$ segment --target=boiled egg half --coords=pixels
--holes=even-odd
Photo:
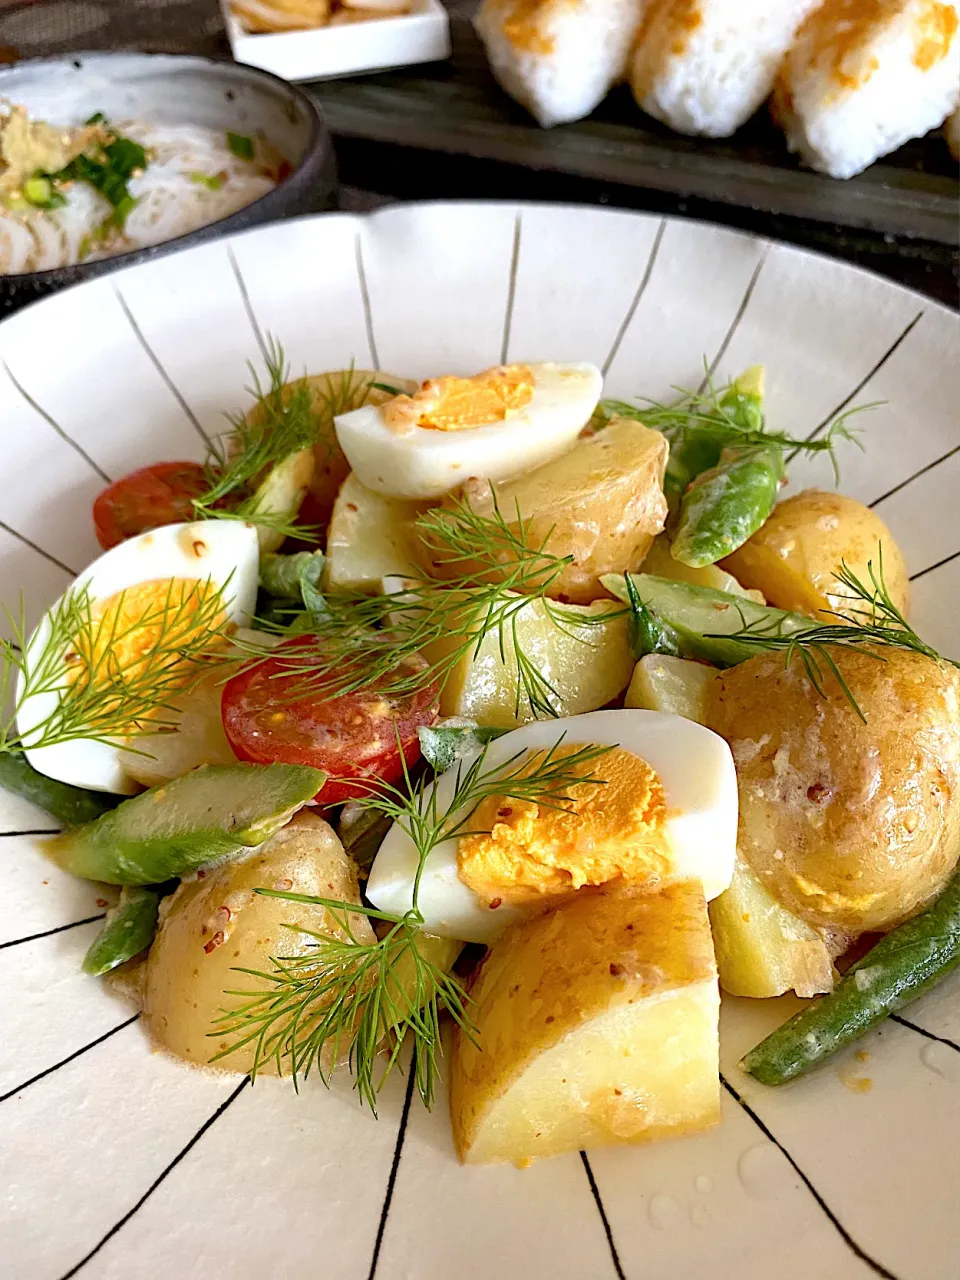
[[[209,629],[224,620],[237,626],[248,626],[255,606],[258,582],[258,540],[255,526],[229,519],[165,526],[131,538],[107,552],[86,569],[38,625],[25,650],[25,673],[19,681],[17,727],[29,763],[46,776],[77,786],[129,795],[139,789],[124,769],[126,734],[108,742],[82,737],[49,745],[30,747],[40,741],[46,726],[55,725],[61,701],[76,681],[87,681],[86,697],[97,697],[101,685],[105,701],[116,700],[118,687],[162,666],[167,696],[172,698],[197,672],[196,664],[182,659],[181,651],[201,652],[207,637],[212,650],[224,642]],[[83,634],[60,638],[65,606],[85,588],[91,606],[81,612],[92,623]],[[29,687],[38,689],[24,698]]]
[[[412,395],[400,394],[380,405],[368,404],[334,419],[338,441],[358,480],[369,489],[389,497],[413,500],[440,498],[474,476],[501,482],[535,468],[568,450],[593,413],[602,391],[602,373],[592,364],[535,363],[494,367],[471,377],[440,377],[428,380]]]
[[[519,799],[497,792],[482,800],[457,835],[438,844],[425,860],[417,900],[426,933],[489,944],[512,922],[580,888],[621,880],[655,889],[682,881],[699,881],[709,901],[730,885],[734,867],[738,817],[737,777],[727,742],[707,728],[679,716],[633,709],[604,711],[522,726],[488,746],[483,772],[502,766],[508,772],[543,769],[547,752],[552,762],[589,744],[611,748],[581,766],[571,765],[584,780],[566,788],[566,800],[548,797]],[[398,915],[411,909],[419,854],[409,835],[396,823],[384,839],[370,872],[366,894],[377,908]],[[456,770],[450,770],[436,781],[438,813],[448,812],[456,787]]]

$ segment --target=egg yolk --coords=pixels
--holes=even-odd
[[[459,878],[490,905],[527,905],[589,885],[600,885],[619,878],[657,885],[669,871],[670,853],[665,829],[666,805],[662,784],[656,771],[634,754],[616,746],[597,759],[571,767],[584,780],[563,788],[565,800],[526,800],[501,796],[484,799],[468,821],[473,833],[459,838],[457,855]],[[536,750],[526,760],[521,776],[534,776],[546,753]],[[554,762],[582,749],[573,745],[552,752]]]
[[[528,404],[534,392],[534,374],[527,365],[510,365],[492,368],[469,378],[446,376],[425,381],[412,396],[400,395],[387,402],[381,410],[385,424],[399,434],[404,434],[416,427],[441,431],[454,431],[503,422]]]
[[[219,632],[225,618],[222,609],[215,609],[221,591],[209,581],[172,578],[146,581],[93,604],[90,628],[74,638],[65,658],[71,687],[98,696],[98,706],[105,712],[120,704],[124,690],[136,689],[139,702],[141,691],[148,691],[162,701],[183,690],[198,673],[197,652],[212,653],[223,644]]]

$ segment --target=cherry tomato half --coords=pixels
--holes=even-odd
[[[326,771],[330,776],[316,799],[328,806],[370,794],[373,778],[395,785],[403,777],[403,761],[410,767],[420,758],[418,728],[432,724],[438,714],[438,691],[435,683],[402,697],[381,693],[375,686],[353,693],[336,694],[325,699],[322,689],[303,694],[303,673],[291,671],[291,659],[317,641],[301,638],[285,641],[272,656],[233,677],[224,687],[221,704],[223,726],[231,747],[241,760],[258,763],[280,762],[307,765]]]
[[[104,549],[109,549],[130,538],[159,526],[194,520],[192,500],[208,491],[209,483],[202,465],[192,462],[165,462],[142,468],[113,483],[98,496],[92,509],[97,539]]]

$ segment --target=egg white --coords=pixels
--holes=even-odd
[[[256,603],[259,562],[257,532],[255,526],[232,520],[217,520],[198,523],[168,525],[127,540],[101,556],[78,577],[67,594],[86,586],[94,603],[148,581],[176,578],[211,582],[224,590],[225,611],[229,620],[241,627],[249,625]],[[40,772],[59,781],[95,790],[129,794],[139,789],[124,771],[123,760],[130,755],[120,746],[82,739],[25,751],[29,763]],[[56,709],[60,694],[54,690],[25,699],[17,718],[18,733],[27,744],[33,731]],[[51,633],[50,615],[46,614],[34,632],[24,653],[28,672],[47,644]],[[17,698],[22,697],[25,679],[21,676]]]
[[[645,710],[626,709],[594,712],[568,718],[530,723],[490,743],[484,769],[503,763],[523,750],[548,748],[559,743],[620,746],[644,760],[658,773],[667,805],[666,832],[671,854],[671,872],[664,882],[699,880],[709,901],[729,886],[734,868],[738,817],[737,779],[728,743],[710,730],[682,717]],[[509,924],[536,909],[502,906],[493,910],[457,876],[457,839],[441,842],[427,858],[420,883],[418,902],[426,933],[486,944],[495,940]],[[377,908],[398,915],[410,910],[418,858],[415,844],[397,823],[388,831],[371,868],[366,893]],[[449,807],[455,788],[455,771],[450,771],[435,782],[440,814]]]
[[[334,419],[338,441],[358,480],[369,489],[389,497],[414,500],[440,498],[474,476],[501,482],[540,466],[569,449],[594,411],[602,390],[602,374],[592,364],[529,364],[535,378],[531,401],[504,421],[453,431],[414,427],[401,435],[386,425],[380,406],[366,405]]]

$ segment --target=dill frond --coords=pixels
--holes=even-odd
[[[272,972],[238,970],[267,984],[265,990],[224,992],[243,1003],[221,1015],[210,1035],[235,1037],[234,1042],[212,1060],[216,1062],[246,1045],[254,1045],[253,1076],[269,1062],[292,1075],[295,1085],[315,1070],[327,1085],[338,1062],[346,1057],[360,1099],[376,1113],[377,1095],[408,1041],[413,1046],[418,1093],[428,1109],[433,1103],[441,1051],[441,1016],[446,1011],[468,1036],[473,1034],[468,996],[458,978],[430,962],[416,947],[423,920],[418,905],[420,882],[426,860],[440,842],[468,833],[469,822],[481,801],[490,796],[529,800],[561,809],[570,801],[567,791],[575,785],[601,781],[579,771],[611,748],[588,746],[563,754],[561,737],[528,773],[521,752],[499,765],[487,767],[487,747],[471,762],[457,764],[450,802],[441,804],[437,785],[422,778],[414,783],[405,769],[403,788],[390,786],[355,803],[397,822],[413,842],[419,855],[410,911],[397,917],[366,906],[276,890],[258,889],[258,894],[324,908],[340,934],[288,927],[312,939],[307,953],[293,958],[274,957]],[[364,916],[386,928],[376,942],[359,941],[351,917]],[[401,962],[410,976],[408,987],[395,978]]]
[[[665,435],[673,448],[680,447],[693,430],[701,437],[717,436],[718,442],[744,447],[756,445],[790,450],[791,459],[799,453],[828,453],[836,476],[840,480],[835,446],[841,439],[862,448],[858,428],[850,425],[849,420],[855,415],[878,407],[879,402],[863,405],[839,415],[822,436],[812,439],[799,439],[785,433],[767,430],[762,418],[756,425],[742,414],[736,379],[718,389],[707,376],[702,392],[678,387],[679,399],[669,404],[642,398],[633,404],[617,400],[601,401],[601,408],[606,418],[621,416],[632,418]]]
[[[490,514],[480,514],[460,499],[447,508],[434,508],[417,519],[418,529],[448,573],[442,583],[425,577],[412,567],[406,589],[395,595],[369,596],[355,591],[326,595],[323,611],[294,617],[290,633],[301,637],[296,651],[250,650],[256,658],[270,656],[281,665],[278,674],[295,677],[290,694],[296,698],[319,692],[329,698],[373,688],[386,697],[407,697],[446,677],[465,656],[476,655],[487,636],[495,635],[503,663],[511,656],[517,668],[516,710],[525,705],[536,719],[557,716],[557,691],[524,648],[519,630],[523,612],[534,601],[541,602],[554,625],[570,634],[610,617],[594,619],[573,614],[546,595],[571,560],[548,552],[549,535],[534,543],[519,512],[508,522],[495,499]],[[422,652],[430,652],[430,662],[422,661]]]
[[[253,386],[247,389],[256,402],[253,411],[246,415],[227,415],[232,431],[212,442],[205,466],[209,488],[193,502],[196,519],[236,519],[262,525],[290,537],[309,537],[313,531],[291,519],[287,514],[266,509],[256,487],[270,471],[298,452],[315,444],[319,436],[318,420],[310,388],[303,379],[291,382],[282,347],[273,337],[267,337],[267,382],[265,386],[253,365],[249,366]]]
[[[184,590],[170,581],[163,596],[127,618],[124,607],[127,592],[120,592],[107,611],[99,610],[86,585],[69,590],[46,616],[31,640],[22,603],[16,613],[3,608],[11,638],[0,642],[0,699],[12,709],[0,727],[0,751],[40,748],[83,739],[109,743],[157,732],[166,725],[175,724],[173,703],[197,680],[220,641],[225,642],[231,629],[225,614],[225,585],[216,588],[210,579],[196,581]],[[42,696],[55,698],[50,711],[23,735],[17,735],[16,724],[28,701]]]

